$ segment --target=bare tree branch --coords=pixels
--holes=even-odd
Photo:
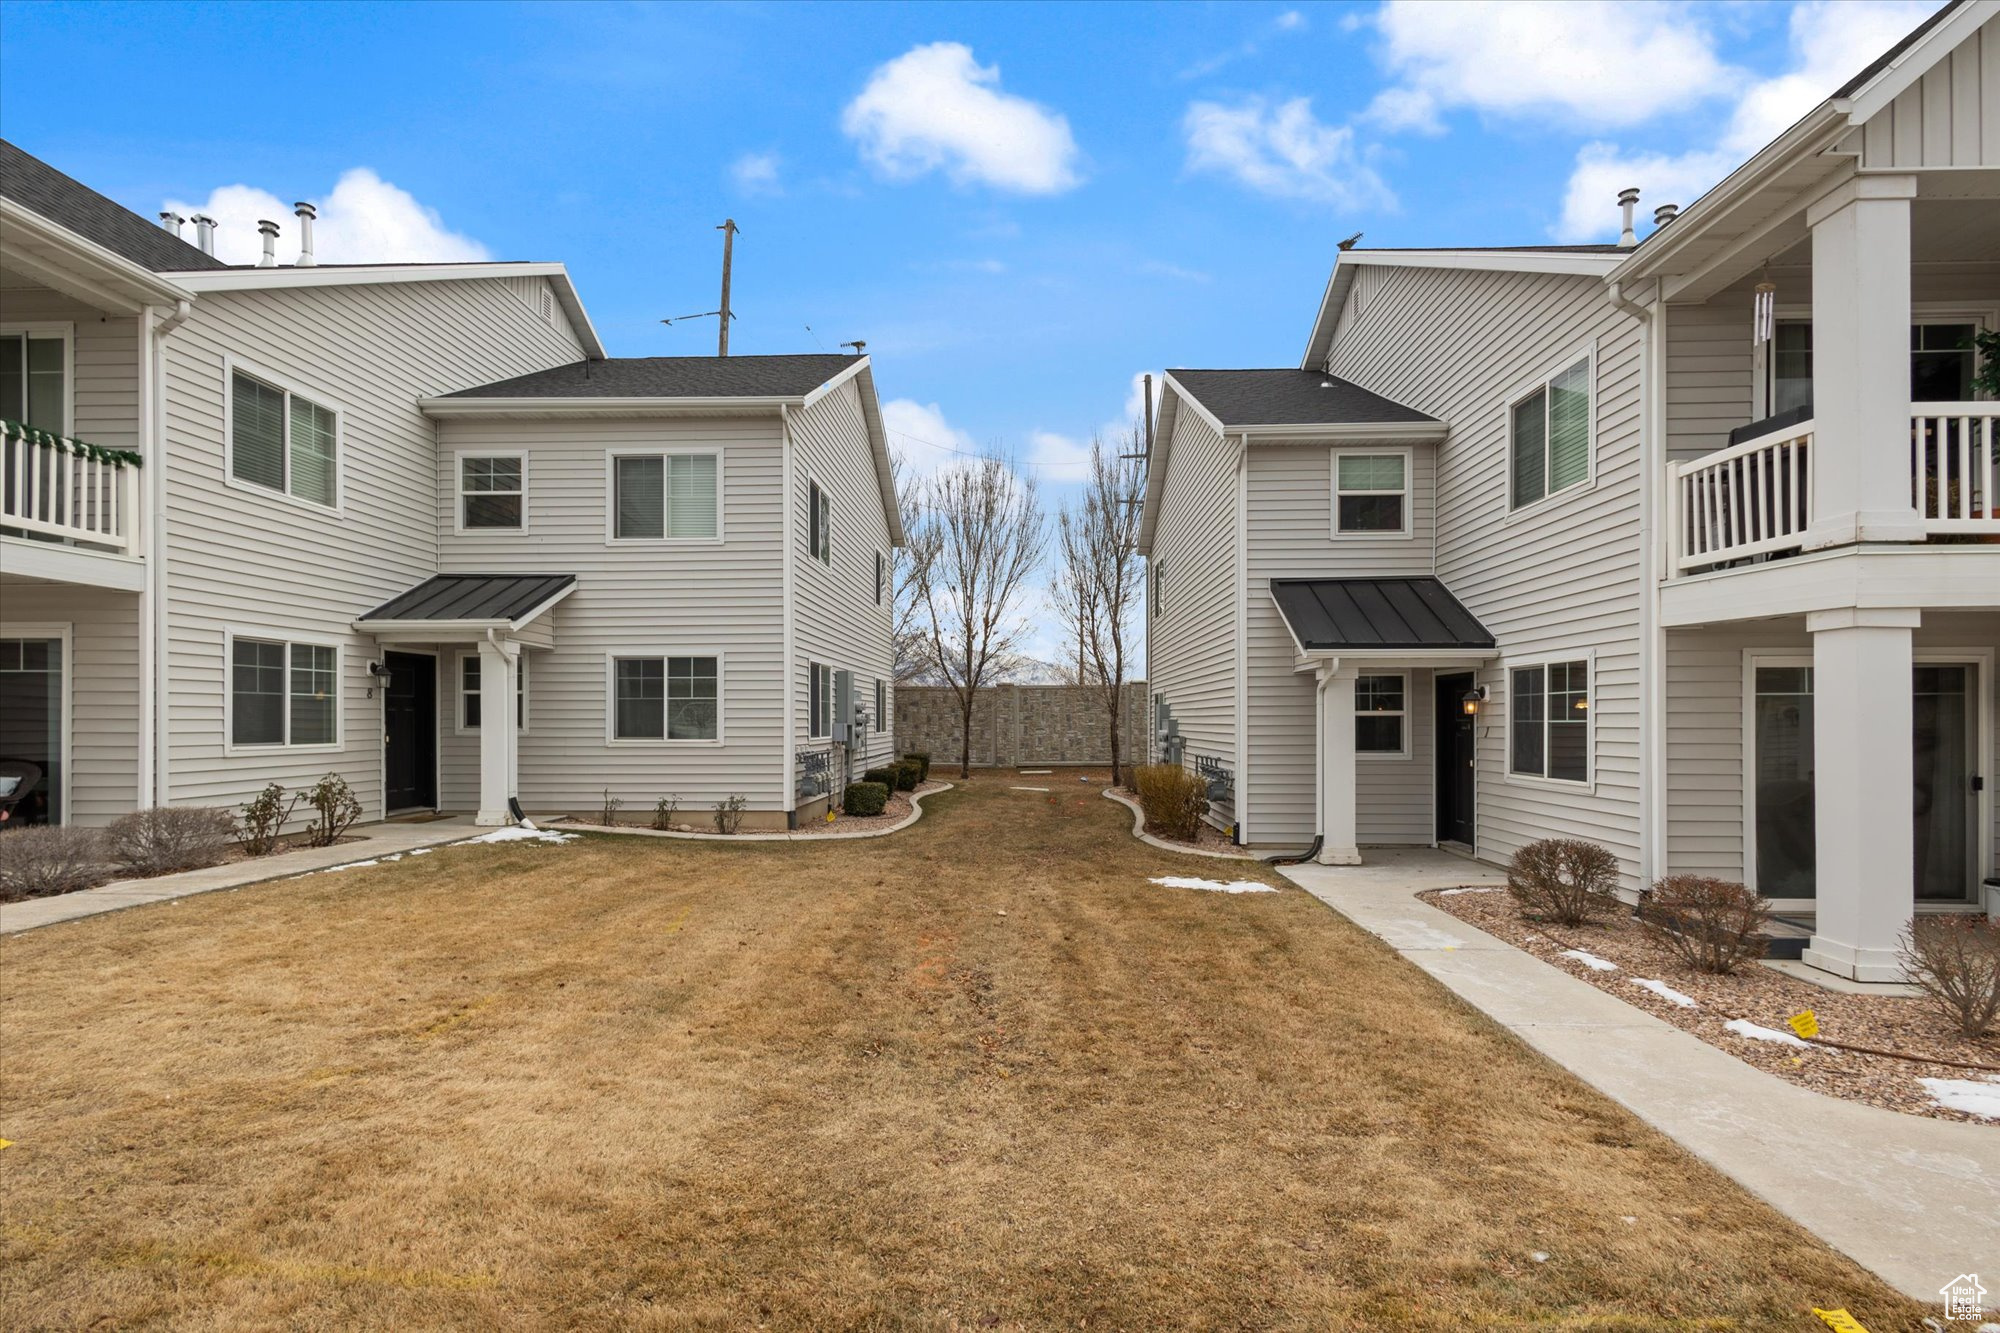
[[[1143,582],[1137,546],[1144,472],[1137,457],[1143,446],[1143,432],[1135,427],[1130,439],[1108,451],[1101,438],[1092,439],[1091,473],[1082,496],[1059,515],[1053,599],[1075,659],[1078,682],[1094,685],[1102,692],[1108,715],[1112,781],[1122,778],[1122,698],[1132,618]]]
[[[911,472],[899,457],[891,457],[892,475],[900,517],[906,536],[905,544],[895,550],[892,571],[892,644],[894,652],[894,679],[897,684],[935,683],[939,677],[931,651],[931,637],[922,593],[923,575],[934,553],[933,533],[920,521],[925,489],[922,478]]]

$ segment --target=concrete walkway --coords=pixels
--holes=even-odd
[[[1551,1059],[1615,1100],[1753,1193],[1913,1298],[1937,1302],[1940,1288],[1958,1274],[1992,1270],[2000,1260],[2000,1127],[1922,1118],[1828,1097],[1786,1082],[1414,898],[1429,888],[1505,882],[1493,868],[1429,849],[1368,849],[1363,867],[1288,866],[1279,872],[1390,945],[1410,961]]]
[[[306,849],[154,878],[117,881],[79,892],[0,905],[0,936],[62,922],[218,890],[236,888],[461,840],[480,833],[467,815],[426,822],[374,824],[352,830],[360,839],[324,848]]]

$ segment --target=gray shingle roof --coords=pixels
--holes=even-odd
[[[753,356],[616,358],[574,363],[460,391],[445,396],[455,398],[666,398],[801,397],[855,365],[855,358],[842,353]]]
[[[574,574],[440,574],[421,583],[359,617],[363,620],[446,621],[517,620],[577,582]]]
[[[1273,579],[1270,586],[1275,601],[1298,643],[1308,650],[1377,649],[1493,649],[1494,636],[1435,577],[1381,578]]]
[[[1299,369],[1205,370],[1177,369],[1166,372],[1191,396],[1226,426],[1313,425],[1435,423],[1435,419],[1337,377]]]
[[[171,272],[223,269],[229,266],[137,214],[61,172],[8,141],[0,140],[0,195],[76,233],[153,272]]]

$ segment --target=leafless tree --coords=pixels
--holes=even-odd
[[[922,572],[928,566],[934,546],[932,532],[920,521],[925,489],[923,479],[911,471],[899,457],[892,457],[892,477],[906,543],[895,550],[892,567],[892,642],[894,654],[894,680],[897,685],[932,683],[937,677],[930,651],[931,638],[922,591]]]
[[[1142,571],[1137,548],[1143,480],[1142,431],[1136,428],[1128,440],[1108,450],[1101,438],[1092,439],[1090,475],[1078,500],[1059,514],[1053,600],[1076,658],[1079,682],[1099,688],[1107,709],[1112,782],[1122,779],[1122,702],[1132,618],[1142,587]]]
[[[997,664],[1013,658],[1028,628],[1020,602],[1046,550],[1046,531],[1036,483],[995,455],[948,467],[926,483],[913,539],[927,553],[916,573],[931,666],[940,680],[954,691],[961,714],[960,778],[969,778],[972,718],[979,688],[993,681]]]

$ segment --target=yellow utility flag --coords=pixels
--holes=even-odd
[[[1842,1333],[1867,1333],[1866,1328],[1844,1308],[1825,1310],[1814,1307],[1812,1312],[1831,1328]]]
[[[4,1149],[13,1145],[11,1140],[10,1140],[0,1139],[0,1149]]]
[[[1797,1014],[1788,1019],[1788,1024],[1799,1037],[1809,1039],[1819,1035],[1819,1027],[1815,1012],[1809,1009]]]

